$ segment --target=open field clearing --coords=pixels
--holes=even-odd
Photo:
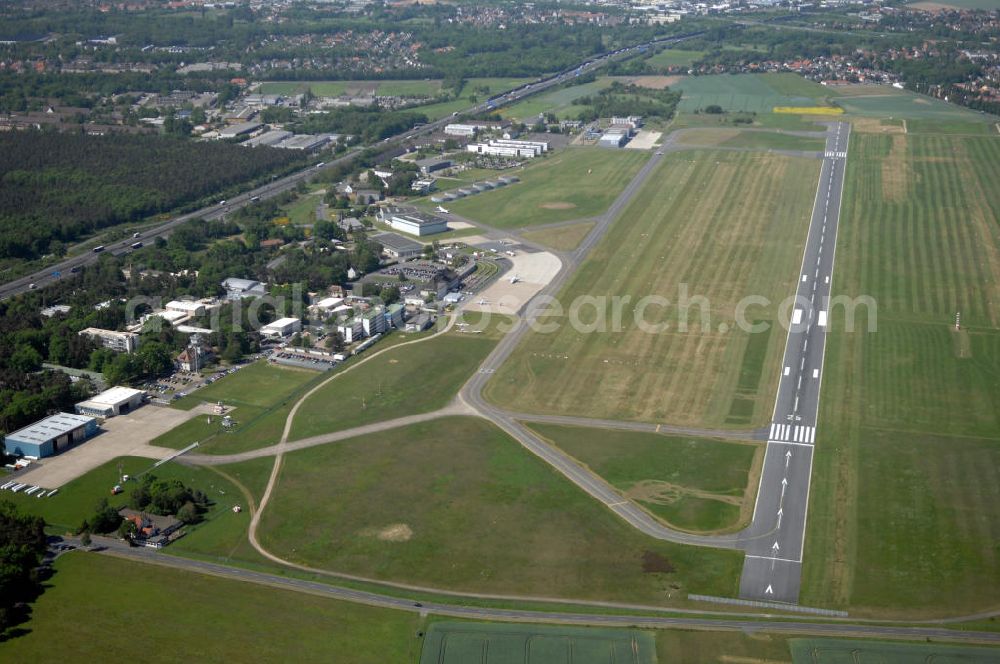
[[[656,664],[656,647],[653,633],[646,631],[604,628],[585,628],[561,626],[517,625],[498,623],[473,623],[444,621],[433,623],[426,634],[420,664],[468,664],[472,662],[487,664],[602,664],[609,662],[628,662],[634,664]]]
[[[648,61],[650,65],[661,67],[689,65],[702,58],[706,52],[697,50],[688,50],[668,48],[651,57]]]
[[[294,440],[402,416],[432,411],[445,406],[457,393],[462,384],[473,374],[480,363],[493,348],[500,336],[495,326],[507,319],[497,316],[493,326],[481,334],[464,333],[457,327],[446,334],[421,343],[392,350],[334,379],[306,400],[297,412],[289,439]]]
[[[921,119],[966,122],[988,126],[990,117],[960,106],[913,92],[891,88],[883,88],[880,95],[844,95],[833,98],[848,114],[886,118]],[[831,93],[836,94],[838,88],[830,88]]]
[[[743,555],[736,552],[672,545],[645,538],[492,425],[478,418],[452,417],[288,454],[271,502],[263,515],[259,533],[263,545],[276,554],[303,565],[383,579],[455,590],[658,603],[682,602],[689,591],[710,594],[735,593]]]
[[[996,661],[1000,651],[994,648],[974,647],[943,644],[904,643],[868,640],[857,640],[814,638],[816,639],[792,639],[788,641],[794,662],[808,662],[818,664],[839,664],[843,662],[892,662],[896,664],[921,664],[929,662],[953,662],[965,664],[988,664]]]
[[[877,332],[864,333],[871,315],[861,310],[853,333],[845,332],[845,316],[833,309],[806,545],[802,603],[849,608],[853,615],[873,613],[921,616],[953,615],[995,607],[1000,585],[996,570],[1000,564],[1000,513],[995,509],[1000,499],[1000,230],[994,220],[1000,201],[1000,139],[871,134],[852,136],[840,233],[834,291],[852,297],[867,293],[878,303]],[[954,331],[955,313],[960,311],[963,330]]]
[[[581,309],[576,330],[567,317],[544,319],[558,327],[553,333],[531,332],[486,387],[487,398],[518,411],[744,428],[763,424],[771,415],[785,333],[774,324],[756,335],[734,328],[736,304],[747,295],[765,296],[772,304],[746,309],[747,321],[775,322],[779,302],[793,293],[818,177],[819,161],[750,152],[693,151],[669,155],[558,297],[566,312],[578,296],[631,297],[621,305],[620,331],[616,331],[609,299],[604,332],[594,325],[594,306]],[[667,298],[669,306],[658,303],[637,310],[639,299],[649,295]]]
[[[499,109],[499,113],[506,119],[516,120],[527,123],[533,123],[541,113],[553,113],[560,119],[575,119],[582,107],[577,106],[573,103],[582,97],[594,94],[604,88],[610,86],[612,79],[607,77],[600,77],[594,82],[560,88],[532,96],[513,105]]]
[[[279,439],[287,415],[296,398],[312,384],[324,378],[318,372],[270,364],[266,362],[256,362],[201,389],[174,403],[177,408],[187,409],[204,402],[213,404],[219,401],[234,409],[229,412],[235,424],[230,431],[223,430],[221,417],[214,415],[199,415],[153,440],[152,445],[181,449],[197,441],[200,445],[196,452],[225,454],[248,450],[275,443]]]
[[[234,484],[209,468],[184,466],[177,463],[167,463],[152,471],[153,460],[136,457],[120,457],[85,474],[63,487],[53,497],[37,499],[37,495],[28,496],[21,493],[13,494],[5,492],[3,498],[14,502],[19,508],[44,518],[49,526],[60,532],[75,531],[84,520],[91,517],[99,500],[106,498],[112,506],[124,506],[128,503],[129,493],[137,484],[133,482],[122,484],[126,492],[113,497],[110,490],[120,482],[119,463],[123,473],[135,477],[147,470],[160,479],[179,479],[190,487],[201,490],[215,503],[204,516],[206,520],[188,529],[195,530],[208,527],[210,523],[227,515],[242,519],[246,518],[231,514],[231,507],[235,504],[246,506],[246,502]]]
[[[686,531],[713,532],[732,530],[749,522],[753,509],[764,448],[759,445],[635,432],[529,423],[530,427],[546,440],[569,454],[628,497],[673,527]]]
[[[522,179],[520,183],[452,202],[449,209],[459,215],[499,228],[516,228],[595,216],[604,212],[648,159],[648,154],[632,151],[614,151],[595,148],[568,148],[545,158],[536,159],[522,170],[512,172]]]
[[[680,134],[679,142],[687,145],[706,146],[714,146],[763,150],[776,150],[823,151],[825,143],[823,139],[806,137],[790,134],[762,131],[751,131],[721,128],[690,129]]]
[[[582,222],[570,225],[524,232],[521,236],[530,241],[536,242],[560,251],[572,251],[580,244],[594,226],[594,222]]]
[[[684,77],[671,88],[684,93],[678,107],[679,111],[690,112],[712,105],[718,105],[726,111],[744,111],[769,114],[775,106],[811,106],[831,95],[828,89],[792,73],[782,74],[749,74]]]
[[[300,662],[329,661],[333,652],[344,661],[363,663],[416,662],[422,641],[415,636],[423,627],[423,619],[414,614],[365,606],[95,554],[73,553],[59,557],[49,586],[33,606],[31,621],[20,626],[25,633],[0,644],[0,659],[10,662],[111,661],[121,656],[123,640],[134,634],[142,634],[144,662],[271,662],[287,660],[291,652]]]
[[[791,664],[787,636],[755,632],[749,633],[672,630],[661,630],[656,634],[658,659],[659,664],[669,664],[673,662],[721,663],[746,664]]]
[[[931,1],[918,2],[908,5],[909,7],[931,11],[937,11],[943,9],[979,9],[994,10],[1000,8],[1000,1],[996,0],[935,0]]]

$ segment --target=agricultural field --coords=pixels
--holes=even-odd
[[[792,73],[777,74],[746,74],[685,77],[670,87],[683,93],[678,109],[682,112],[693,112],[711,105],[718,105],[728,112],[740,111],[770,114],[775,106],[805,106],[826,105],[823,100],[833,96],[827,88]]]
[[[572,224],[523,232],[521,235],[524,239],[544,245],[558,251],[573,251],[582,242],[594,227],[594,222],[581,222]]]
[[[297,661],[329,661],[332,652],[358,663],[417,662],[422,642],[416,634],[424,628],[424,620],[415,614],[348,603],[304,594],[96,554],[72,553],[60,557],[55,564],[55,573],[41,597],[33,604],[30,621],[19,626],[20,634],[0,643],[0,660],[11,662],[112,661],[121,656],[127,635],[142,634],[143,661],[171,663],[181,661],[214,662],[272,662],[286,660],[293,651]]]
[[[449,209],[456,214],[499,228],[518,228],[596,216],[604,212],[650,157],[643,151],[613,151],[594,148],[568,148],[544,158],[538,158],[516,174],[522,179],[520,183],[451,202]]]
[[[257,362],[221,379],[174,403],[175,407],[189,409],[200,403],[215,403],[219,401],[232,408],[231,415],[235,425],[229,430],[223,430],[221,416],[198,416],[151,441],[153,445],[181,449],[196,441],[201,444],[196,452],[219,454],[233,453],[276,443],[280,437],[287,414],[295,400],[313,383],[323,379],[323,375],[312,371],[261,362]]]
[[[743,556],[737,552],[695,548],[654,541],[641,535],[494,426],[478,418],[450,417],[287,454],[271,501],[263,514],[258,537],[272,553],[308,566],[369,577],[454,590],[667,604],[685,601],[688,592],[722,595],[735,593]],[[301,518],[306,505],[309,517]]]
[[[887,86],[869,87],[865,90],[858,90],[849,85],[840,95],[837,87],[830,88],[831,98],[849,114],[853,115],[912,120],[931,120],[939,122],[956,122],[982,125],[989,131],[991,120],[995,122],[996,118],[931,97]]]
[[[290,434],[290,441],[407,415],[433,411],[446,405],[492,349],[501,335],[494,327],[481,334],[463,333],[457,328],[439,337],[408,346],[390,350],[353,369],[348,365],[336,371],[337,376],[305,401],[297,412]]]
[[[714,632],[698,630],[691,631],[671,629],[656,632],[658,659],[659,664],[671,664],[675,662],[719,663],[728,662],[745,662],[749,664],[791,664],[788,637],[760,632],[732,632],[724,631]]]
[[[516,411],[664,422],[689,425],[746,428],[761,425],[770,418],[785,335],[776,322],[779,302],[793,294],[818,178],[819,160],[749,152],[695,150],[669,154],[557,298],[568,313],[579,296],[628,296],[616,317],[613,302],[607,299],[603,330],[595,325],[594,305],[579,311],[580,332],[564,318],[541,319],[557,325],[552,333],[531,332],[486,386],[485,395],[493,402]],[[746,321],[768,323],[766,331],[752,334],[734,326],[737,302],[750,295],[766,298],[770,303],[745,310]],[[638,309],[640,299],[651,294],[669,300]]]
[[[607,77],[602,77],[593,82],[560,88],[532,96],[515,104],[498,109],[503,118],[532,124],[540,114],[552,113],[560,119],[575,119],[582,107],[576,105],[575,101],[585,96],[591,95],[610,85],[613,80]]]
[[[434,622],[426,633],[420,664],[467,664],[474,661],[483,664],[600,664],[620,661],[635,664],[656,664],[656,647],[653,634],[647,631],[605,628],[590,628],[492,623]]]
[[[1000,584],[995,572],[1000,562],[1000,514],[995,508],[1000,498],[1000,306],[1000,235],[994,211],[1000,208],[1000,139],[936,135],[852,135],[833,289],[852,298],[869,294],[877,304],[877,317],[861,308],[850,333],[843,310],[832,309],[821,414],[806,544],[802,603],[849,608],[852,614],[935,616],[970,613],[995,606]],[[953,329],[957,312],[961,312],[961,330]],[[876,332],[866,332],[869,322],[877,322]]]
[[[759,445],[637,432],[530,423],[530,427],[543,438],[564,451],[616,488],[625,497],[634,501],[672,527],[691,532],[730,532],[748,524],[752,514],[763,456],[763,447]]]

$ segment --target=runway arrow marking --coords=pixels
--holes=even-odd
[[[785,465],[786,469],[789,465],[789,462],[792,455],[791,451],[789,450],[790,451],[786,451],[785,458]]]
[[[766,587],[765,592],[765,594],[772,594],[773,596],[773,589],[771,584],[770,584]]]
[[[779,551],[780,547],[778,542],[776,541],[775,541],[772,547],[772,550],[775,552]]]
[[[779,507],[779,509],[777,513],[777,529],[780,529],[783,512],[783,509]]]
[[[787,478],[783,478],[782,482],[781,499],[783,500],[788,483]]]

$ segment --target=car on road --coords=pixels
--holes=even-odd
[[[28,287],[30,289],[36,289],[37,287],[35,283],[30,283]]]
[[[139,238],[141,234],[139,232],[135,232],[132,237],[135,238]]]

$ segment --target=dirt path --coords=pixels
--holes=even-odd
[[[447,324],[435,333],[419,339],[394,345],[370,354],[346,369],[337,373],[318,384],[298,399],[287,416],[281,439],[273,449],[275,461],[259,505],[253,512],[248,531],[248,540],[257,552],[269,560],[284,565],[304,569],[271,553],[260,544],[257,534],[261,516],[266,508],[277,482],[283,462],[284,453],[291,450],[287,444],[293,421],[301,405],[311,396],[332,381],[388,351],[430,340],[451,331],[457,317],[453,315],[448,317]]]

